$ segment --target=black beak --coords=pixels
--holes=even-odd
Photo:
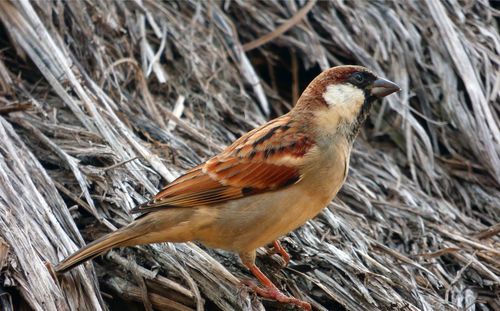
[[[396,84],[395,83],[388,80],[381,78],[376,79],[371,85],[370,94],[373,96],[380,97],[378,98],[384,97],[400,90],[400,87]]]

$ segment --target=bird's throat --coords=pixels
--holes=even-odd
[[[355,120],[348,125],[343,125],[347,128],[343,130],[347,139],[352,144],[369,115],[373,105],[373,98],[367,97],[362,105],[358,115]]]

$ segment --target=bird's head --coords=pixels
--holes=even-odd
[[[365,120],[375,99],[381,98],[400,90],[398,85],[386,79],[379,77],[372,72],[365,68],[360,66],[337,66],[329,69],[323,72],[314,79],[308,86],[299,99],[295,108],[296,111],[308,112],[316,126],[318,132],[330,135],[334,133],[346,134],[352,140],[359,131],[359,127]]]

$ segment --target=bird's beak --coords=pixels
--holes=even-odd
[[[370,93],[373,96],[380,97],[378,98],[384,97],[400,90],[400,87],[396,84],[395,83],[388,80],[381,78],[379,78],[373,82],[371,86]]]

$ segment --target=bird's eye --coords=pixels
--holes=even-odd
[[[363,74],[359,73],[356,73],[351,76],[353,82],[354,82],[359,85],[363,83],[364,81],[365,83],[365,78]]]

